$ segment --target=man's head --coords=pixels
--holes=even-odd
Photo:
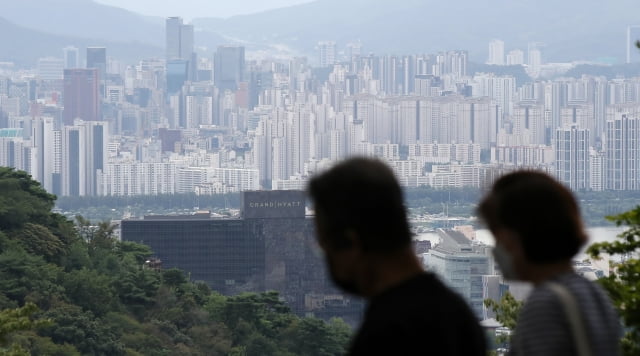
[[[570,191],[545,173],[532,171],[518,171],[505,175],[496,181],[492,189],[479,205],[478,213],[485,220],[496,239],[496,244],[513,251],[512,246],[516,244],[528,262],[538,265],[569,261],[587,240],[581,221],[578,205]]]
[[[389,255],[411,246],[411,235],[403,202],[402,191],[391,169],[378,160],[363,158],[352,158],[336,165],[328,171],[315,177],[310,181],[308,191],[314,203],[318,240],[326,255],[332,277],[338,285],[349,292],[360,294],[354,281],[354,275],[360,272],[355,270],[363,267],[365,257],[373,255]]]

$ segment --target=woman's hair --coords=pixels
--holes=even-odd
[[[514,231],[520,236],[526,257],[533,263],[551,263],[570,259],[576,254],[587,239],[581,220],[578,206],[572,194],[567,188],[545,173],[534,171],[518,171],[503,176],[496,181],[488,195],[482,200],[477,210],[479,214],[486,222],[492,231],[502,228],[506,228]]]

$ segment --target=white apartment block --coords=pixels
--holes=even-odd
[[[558,180],[574,191],[582,190],[586,190],[590,188],[590,184],[589,180],[590,176],[589,169],[590,147],[589,143],[590,132],[588,129],[580,128],[577,125],[556,129],[555,150],[555,175]]]
[[[616,190],[640,190],[640,116],[631,116],[632,114],[617,113],[613,119],[607,121],[606,140],[606,165],[607,176],[606,183],[607,189]]]

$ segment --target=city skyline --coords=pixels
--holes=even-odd
[[[379,54],[430,53],[452,49],[466,49],[473,63],[485,63],[488,57],[487,41],[502,39],[508,63],[529,62],[518,51],[526,52],[530,43],[543,44],[544,60],[550,62],[584,61],[603,64],[626,63],[627,49],[625,45],[627,27],[639,24],[627,9],[632,5],[625,0],[611,4],[582,3],[576,8],[575,0],[559,7],[547,0],[535,5],[523,3],[521,7],[498,6],[490,11],[471,2],[467,11],[459,11],[447,3],[438,5],[428,2],[379,0],[374,7],[358,1],[348,1],[341,4],[341,11],[336,12],[334,0],[319,0],[290,7],[224,19],[207,17],[205,10],[199,12],[200,17],[192,19],[180,10],[156,17],[150,17],[91,1],[83,1],[81,6],[71,8],[57,7],[44,0],[34,0],[29,2],[19,2],[3,11],[0,27],[6,47],[0,56],[0,61],[11,61],[17,65],[32,64],[34,57],[59,56],[56,48],[70,46],[79,47],[98,46],[109,47],[110,54],[132,65],[140,57],[158,56],[165,49],[164,22],[167,17],[181,17],[194,28],[194,46],[199,55],[211,55],[219,45],[233,44],[246,46],[247,58],[262,57],[313,56],[319,42],[334,41],[340,53],[348,43],[361,43],[356,50],[362,54],[375,53]],[[456,26],[450,26],[446,13],[457,13]],[[421,16],[425,12],[436,16],[426,23]],[[34,43],[33,47],[16,45],[18,43]],[[380,26],[376,19],[383,19],[387,26]],[[358,21],[347,14],[359,14]],[[554,11],[541,10],[553,6]],[[574,16],[576,10],[581,16]]]
[[[203,19],[216,4],[194,0],[176,4],[125,3],[117,0],[99,1],[162,15],[153,19],[85,0],[55,10],[44,0],[16,3],[0,23],[0,116],[0,168],[6,199],[0,234],[10,290],[0,297],[7,309],[32,300],[57,324],[29,332],[28,336],[90,325],[105,326],[92,334],[73,333],[79,346],[91,341],[120,348],[108,354],[145,353],[184,353],[200,339],[204,347],[200,354],[264,353],[267,338],[253,338],[258,351],[252,351],[230,336],[253,329],[243,317],[253,315],[271,336],[276,328],[287,328],[275,345],[298,333],[281,321],[322,323],[316,319],[283,319],[284,311],[325,320],[349,333],[344,321],[357,326],[365,304],[331,285],[332,266],[324,266],[325,253],[317,238],[316,204],[308,199],[308,182],[341,161],[356,156],[378,159],[388,166],[399,183],[408,226],[406,257],[415,257],[420,268],[438,275],[444,284],[464,298],[487,331],[496,331],[498,317],[487,300],[499,301],[508,291],[519,301],[525,299],[530,287],[504,279],[492,252],[495,245],[477,212],[479,198],[501,176],[517,170],[535,170],[548,174],[573,192],[592,242],[610,241],[623,229],[604,222],[640,198],[640,49],[631,46],[639,28],[620,16],[602,14],[602,24],[621,17],[610,34],[616,43],[573,53],[590,42],[572,39],[599,31],[595,7],[558,3],[548,15],[534,3],[503,0],[503,6],[487,15],[485,5],[473,3],[459,17],[446,19],[453,6],[448,2],[403,0],[352,1],[324,0],[274,0],[257,6],[255,0],[239,1],[217,11],[232,14],[303,3],[299,6],[225,19]],[[578,275],[591,279],[617,274],[613,260],[591,261],[582,249],[570,263]],[[32,348],[60,346],[62,355],[75,348],[69,340],[49,338],[47,344],[29,340]],[[264,307],[281,309],[276,324],[245,302],[255,298]],[[300,340],[325,333],[311,324]],[[566,16],[580,11],[588,28]],[[162,330],[172,334],[156,352]],[[105,342],[95,337],[103,334],[121,341]],[[211,327],[211,332],[195,323],[196,318]],[[508,16],[521,8],[528,16]],[[99,306],[95,315],[83,302]],[[24,275],[46,277],[45,283]],[[559,27],[547,26],[544,21],[556,21]],[[314,354],[307,350],[290,354]]]

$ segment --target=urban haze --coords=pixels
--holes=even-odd
[[[404,188],[416,238],[416,249],[426,269],[436,272],[467,299],[479,320],[491,320],[496,315],[482,303],[486,298],[499,299],[506,287],[519,300],[524,299],[530,287],[504,281],[490,256],[490,239],[474,217],[474,207],[484,190],[500,175],[522,168],[546,171],[574,191],[598,239],[610,239],[617,233],[602,218],[632,208],[640,196],[640,51],[635,44],[640,37],[637,1],[494,1],[489,5],[476,1],[363,0],[211,1],[182,1],[173,5],[147,1],[36,0],[8,2],[0,15],[0,138],[0,165],[28,172],[48,192],[58,197],[57,212],[113,219],[122,240],[148,244],[164,268],[179,268],[224,295],[275,290],[297,315],[312,315],[327,320],[335,315],[356,326],[362,311],[362,301],[342,293],[329,284],[315,240],[310,207],[303,192],[310,177],[351,156],[370,156],[386,161]],[[581,274],[593,278],[609,275],[609,264],[585,259],[575,263]]]

